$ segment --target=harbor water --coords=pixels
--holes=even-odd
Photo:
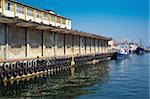
[[[18,99],[16,98],[29,99],[75,99],[128,99],[149,99],[149,80],[150,54],[136,55],[137,54],[133,55],[129,58],[121,60],[114,60],[104,61],[94,65],[88,65],[73,67],[69,69],[57,73],[51,74],[45,74],[28,78],[26,79],[16,81],[1,83],[0,89],[0,95],[1,99],[13,98]]]

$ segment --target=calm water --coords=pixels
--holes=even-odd
[[[78,99],[149,99],[149,69],[150,65],[149,62],[150,58],[150,54],[146,54],[144,55],[134,55],[130,58],[123,60],[117,60],[119,61],[114,60],[101,62],[99,64],[93,65],[78,66],[77,68],[73,68],[67,71],[63,71],[57,74],[52,76],[48,75],[41,75],[40,77],[36,77],[25,79],[23,80],[25,81],[18,81],[7,83],[7,86],[4,86],[4,84],[1,84],[0,93],[1,98],[19,98],[21,97],[27,99],[36,99],[40,98],[45,99],[70,99],[74,98]]]

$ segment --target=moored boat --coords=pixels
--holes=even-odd
[[[145,53],[145,49],[141,47],[138,47],[135,52],[135,53],[140,54],[144,54]]]
[[[124,49],[120,49],[120,50],[116,52],[116,59],[123,59],[128,58],[130,54],[128,50]]]
[[[115,59],[124,59],[129,57],[130,55],[131,50],[130,52],[130,46],[128,44],[122,43],[120,44],[118,44],[116,54],[115,55]]]
[[[138,49],[135,50],[135,53],[140,54],[144,54],[145,52],[145,50],[142,43],[142,39],[140,39],[140,46],[136,48]]]

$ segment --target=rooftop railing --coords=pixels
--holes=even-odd
[[[5,16],[10,17],[17,17],[24,20],[31,21],[39,23],[44,23],[42,24],[50,25],[58,27],[63,28],[71,29],[71,20],[62,16],[60,16],[49,11],[39,9],[23,4],[15,1],[9,0],[0,0],[0,13]]]

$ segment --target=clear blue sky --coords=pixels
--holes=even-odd
[[[149,0],[16,0],[42,9],[49,9],[53,10],[61,15],[68,17],[72,19],[72,25],[73,29],[76,29],[101,35],[111,37],[117,40],[125,39],[129,39],[134,41],[138,41],[142,37],[142,41],[145,45],[149,45],[149,41],[148,39],[150,38],[148,28],[149,16],[148,12],[149,6]]]

